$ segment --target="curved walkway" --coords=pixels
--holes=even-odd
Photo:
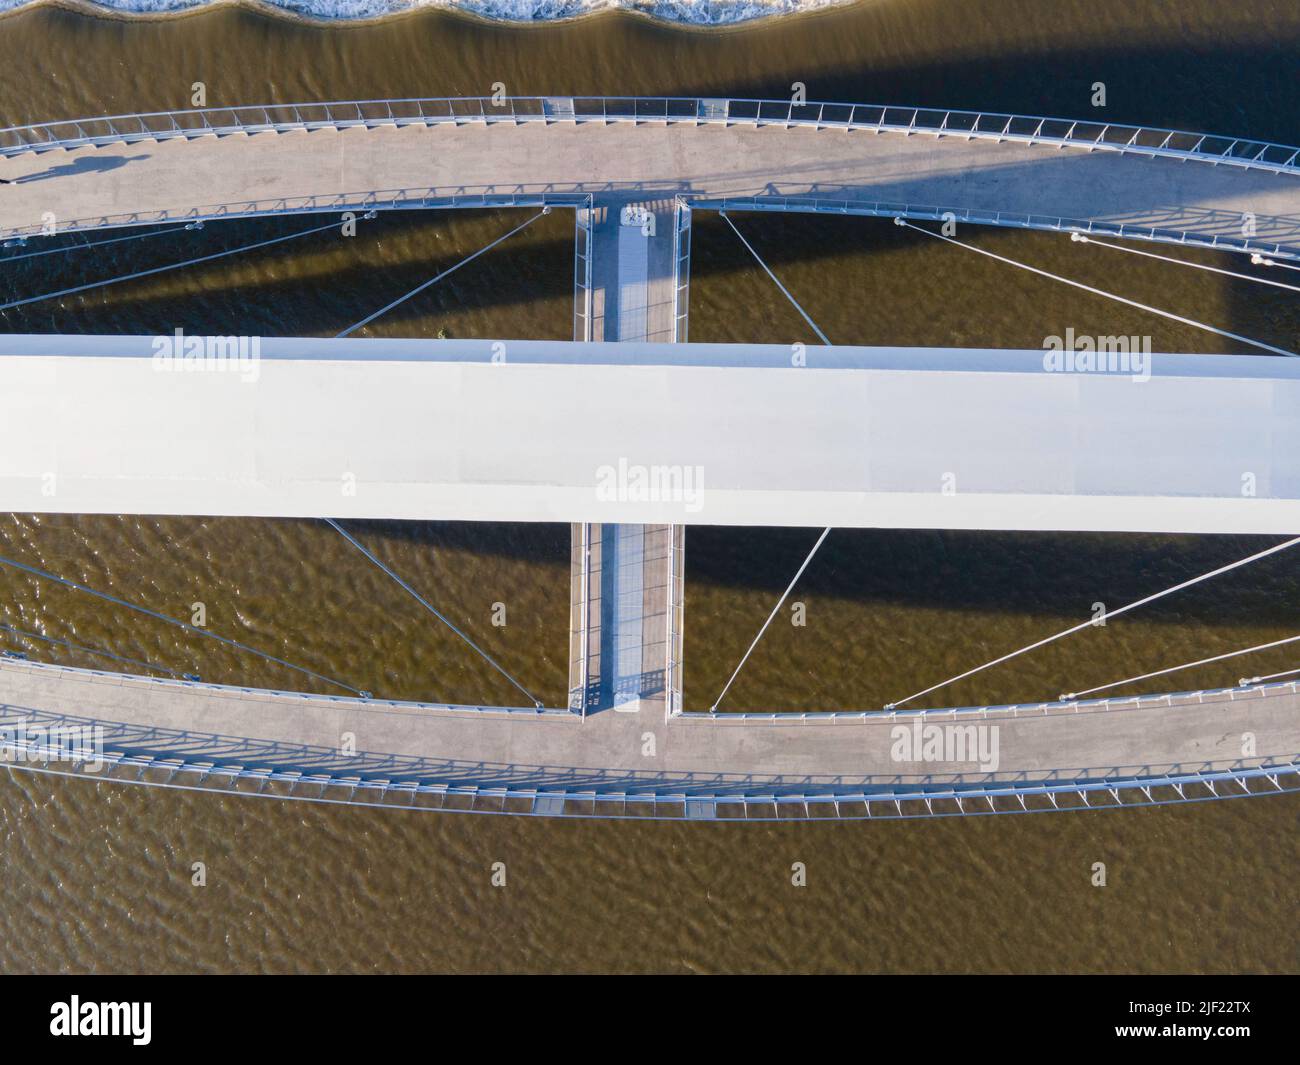
[[[716,816],[715,804],[803,806],[810,802],[919,802],[963,796],[998,810],[993,798],[1092,794],[1118,796],[1119,789],[1149,790],[1202,780],[1230,782],[1239,795],[1284,788],[1300,761],[1300,682],[1142,698],[937,711],[769,718],[608,712],[581,718],[566,712],[456,707],[330,697],[169,681],[0,660],[0,730],[100,723],[110,759],[134,755],[140,768],[162,768],[170,778],[187,768],[226,779],[309,778],[327,787],[428,792],[543,798],[541,812],[559,813],[571,796],[590,802],[695,802],[696,816]],[[560,804],[547,810],[547,794]]]
[[[0,235],[11,236],[163,221],[367,207],[467,206],[588,195],[611,204],[686,197],[703,205],[935,217],[947,211],[979,223],[1044,228],[1074,227],[1300,257],[1300,176],[1295,149],[1198,135],[1039,119],[828,104],[800,108],[749,101],[594,101],[553,98],[530,110],[511,100],[496,111],[484,100],[310,104],[65,122],[0,132],[0,176],[13,181],[0,198]]]

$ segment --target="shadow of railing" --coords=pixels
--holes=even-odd
[[[1240,759],[1229,763],[1202,761],[1180,763],[975,773],[880,774],[742,773],[612,769],[441,758],[366,751],[352,753],[328,747],[149,725],[109,721],[0,703],[0,751],[37,753],[52,750],[46,737],[94,734],[97,756],[109,765],[128,758],[143,766],[251,776],[285,774],[353,787],[415,786],[468,791],[490,790],[532,794],[542,791],[578,792],[593,795],[751,800],[760,797],[799,801],[830,797],[880,800],[953,796],[974,797],[1021,792],[1071,792],[1236,780],[1292,771],[1300,762],[1300,757]]]

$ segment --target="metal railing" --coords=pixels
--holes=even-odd
[[[0,651],[0,658],[9,667],[18,666],[29,671],[70,673],[86,679],[103,681],[115,685],[127,681],[155,686],[164,689],[192,689],[220,695],[242,694],[266,698],[320,701],[331,703],[364,706],[368,708],[409,709],[533,716],[568,714],[567,709],[529,706],[441,703],[377,698],[373,696],[338,695],[240,685],[221,684],[204,681],[151,676],[33,661],[9,651]]]
[[[1181,245],[1241,253],[1262,253],[1291,260],[1300,258],[1299,253],[1267,238],[1241,236],[1241,214],[1183,207],[1178,215],[1169,215],[1169,228],[1128,222],[1060,216],[889,201],[876,201],[829,197],[772,195],[755,197],[692,198],[688,205],[695,210],[835,214],[874,217],[901,217],[917,221],[953,221],[972,224],[1097,235]],[[1218,232],[1203,234],[1190,232],[1185,228],[1188,214],[1195,214],[1199,224],[1216,228]]]
[[[667,719],[682,713],[682,653],[684,618],[684,602],[679,590],[684,590],[684,563],[685,525],[674,524],[667,526],[667,573],[665,639],[665,713]]]
[[[574,341],[591,341],[593,337],[593,295],[592,282],[593,260],[593,226],[591,198],[589,196],[587,206],[575,209],[574,288]]]
[[[599,635],[593,652],[593,619],[598,631],[600,618],[600,594],[599,575],[593,571],[593,554],[600,549],[599,524],[573,522],[571,538],[571,598],[569,679],[570,683],[568,710],[585,718],[593,702],[593,680],[599,678],[599,665],[593,679],[592,661],[595,656],[599,662]],[[575,583],[572,579],[575,566],[578,579]],[[593,610],[593,595],[596,603]]]
[[[1035,116],[885,105],[734,98],[610,97],[505,97],[422,98],[263,105],[169,111],[48,122],[0,128],[0,154],[138,141],[313,129],[444,124],[646,122],[794,127],[854,130],[1015,142],[1201,160],[1243,168],[1296,173],[1300,148],[1263,141],[1161,128]]]
[[[368,190],[200,205],[180,210],[164,209],[107,214],[60,220],[57,232],[61,234],[114,228],[147,226],[180,222],[237,220],[271,216],[340,213],[344,211],[455,209],[501,209],[548,206],[580,210],[592,200],[590,194],[540,190],[470,191],[466,188],[452,193],[438,188],[404,188],[387,190]],[[47,235],[45,224],[40,221],[1,231],[2,236],[28,238]]]
[[[686,343],[688,338],[689,312],[689,291],[692,206],[679,195],[675,202],[674,215],[674,279],[673,302],[673,342]]]
[[[590,693],[590,592],[591,570],[591,539],[592,525],[588,523],[577,523],[575,527],[578,534],[574,547],[578,556],[576,561],[579,566],[578,601],[571,604],[571,610],[576,613],[576,647],[571,650],[571,655],[576,655],[576,659],[571,662],[570,675],[577,677],[577,687],[570,692],[570,709],[586,718]],[[571,629],[575,627],[571,620]]]
[[[524,784],[486,785],[391,780],[384,778],[306,772],[294,769],[201,761],[108,749],[94,761],[36,744],[28,746],[0,737],[0,765],[12,769],[174,789],[237,794],[342,805],[588,819],[718,820],[741,821],[906,819],[1028,813],[1161,805],[1300,792],[1300,763],[1290,761],[1261,766],[1071,781],[1014,782],[982,785],[883,786],[875,790],[860,789],[787,791],[737,790],[726,787],[674,790],[671,782],[661,790],[602,790],[580,785],[544,788]]]
[[[833,722],[859,722],[876,719],[905,720],[919,717],[929,720],[944,718],[1045,716],[1049,714],[1069,714],[1136,709],[1158,704],[1170,707],[1213,700],[1235,701],[1248,698],[1265,698],[1280,695],[1300,695],[1300,679],[1213,689],[1071,700],[1046,700],[1041,702],[960,707],[827,711],[743,711],[712,713],[707,711],[688,711],[676,716],[685,722],[738,723],[760,721],[779,725],[796,724],[802,721]]]
[[[1231,701],[1300,694],[1300,678],[1228,687],[1098,698],[960,707],[825,711],[740,711],[728,712],[686,711],[673,715],[680,721],[718,723],[760,721],[781,725],[798,725],[801,721],[850,722],[877,719],[1043,716],[1052,713],[1080,713],[1141,708],[1157,704],[1170,706],[1225,699]],[[117,685],[126,680],[167,689],[195,689],[224,695],[243,694],[265,697],[416,710],[536,716],[569,714],[570,708],[515,707],[495,705],[439,703],[326,694],[159,677],[34,661],[14,652],[0,650],[0,661],[33,672],[62,672]],[[583,583],[590,582],[590,526],[586,526]],[[677,564],[684,564],[684,551],[678,549]],[[680,624],[676,634],[679,642],[682,634]]]

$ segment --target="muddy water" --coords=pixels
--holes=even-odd
[[[881,825],[731,826],[579,824],[345,810],[14,776],[0,781],[0,966],[12,970],[628,969],[637,970],[1294,970],[1298,802],[1293,797],[1116,813]],[[426,12],[365,26],[326,27],[229,9],[156,22],[98,19],[47,7],[0,19],[0,121],[185,106],[193,81],[205,81],[211,103],[489,92],[495,80],[518,92],[780,95],[802,80],[814,96],[1087,116],[1092,82],[1107,82],[1110,118],[1297,141],[1299,14],[1292,3],[941,2],[881,0],[836,12],[723,32],[677,29],[622,15],[521,29]],[[874,707],[1088,615],[1097,601],[1113,606],[1258,549],[1252,538],[1068,537],[835,531],[798,588],[807,624],[776,624],[727,699],[732,708]],[[509,701],[511,690],[327,528],[310,522],[12,516],[0,520],[0,552],[180,617],[203,602],[212,629],[379,694],[464,701]],[[1124,309],[871,220],[742,217],[743,230],[833,341],[1038,347],[1047,333],[1139,333],[1163,350],[1229,351],[1218,338]],[[311,239],[3,315],[7,331],[227,331],[235,314],[265,335],[329,335],[517,224],[515,212],[378,218],[348,244]],[[568,532],[565,528],[359,523],[354,531],[550,703],[564,698]],[[1284,555],[945,692],[943,702],[1033,699],[1297,632],[1297,563]],[[371,335],[565,337],[570,329],[571,229],[558,211],[371,328]],[[709,703],[815,537],[809,530],[699,530],[688,535],[687,704]],[[1033,233],[966,233],[984,247],[1276,345],[1300,345],[1297,303],[1256,287]],[[296,687],[296,676],[51,585],[0,572],[0,621],[216,680]],[[805,326],[726,229],[703,219],[695,235],[691,337],[700,340],[809,340]],[[242,223],[9,266],[0,275],[0,301],[229,247],[308,225],[290,220]],[[101,666],[95,659],[5,635],[3,645],[42,659]],[[1179,675],[1177,687],[1232,682],[1240,672],[1233,666]],[[1250,659],[1254,673],[1295,666],[1282,654]],[[1107,861],[1111,887],[1088,886],[1091,862]],[[789,865],[808,862],[809,888],[789,887]],[[492,861],[508,863],[508,887],[487,886]],[[190,887],[190,862],[208,863],[209,887]],[[493,604],[506,604],[506,626],[492,625]]]

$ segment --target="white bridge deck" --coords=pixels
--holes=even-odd
[[[1292,534],[1300,531],[1300,359],[1156,354],[1147,382],[1121,374],[1046,373],[1042,351],[810,347],[807,367],[792,368],[787,346],[506,341],[506,362],[493,363],[493,341],[266,339],[250,372],[161,372],[150,359],[151,337],[0,336],[0,420],[7,432],[0,458],[0,511],[735,525]]]

